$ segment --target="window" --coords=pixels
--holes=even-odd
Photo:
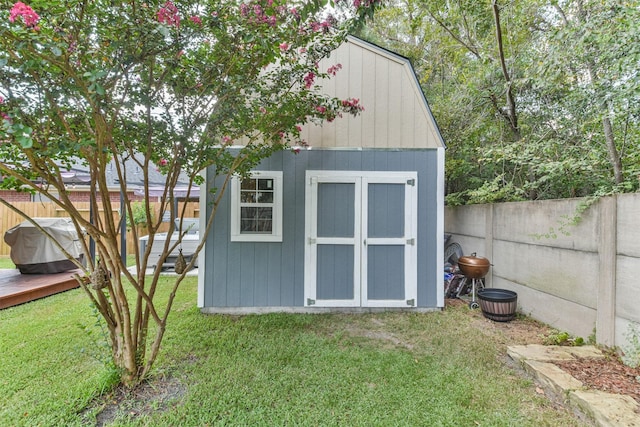
[[[234,177],[231,184],[231,241],[261,241],[278,242],[282,241],[282,171],[254,171],[247,178]]]

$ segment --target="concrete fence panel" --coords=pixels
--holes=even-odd
[[[640,243],[640,194],[626,194],[600,199],[581,214],[578,222],[573,221],[580,209],[589,203],[586,199],[557,200],[449,207],[445,208],[445,231],[453,236],[452,241],[460,243],[465,253],[475,252],[489,258],[493,265],[487,277],[487,286],[512,290],[518,293],[519,310],[555,327],[586,338],[595,332],[597,342],[607,345],[623,346],[630,326],[640,324]]]
[[[633,194],[626,194],[618,196],[617,201],[618,220],[617,241],[617,251],[619,255],[625,255],[631,257],[640,258],[640,196]]]

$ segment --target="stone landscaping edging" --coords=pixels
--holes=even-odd
[[[525,345],[509,346],[507,350],[509,357],[520,364],[524,369],[544,386],[558,396],[564,397],[568,405],[579,410],[594,421],[599,426],[607,427],[619,426],[640,427],[640,416],[637,411],[638,405],[635,400],[628,396],[614,394],[596,390],[585,389],[584,384],[551,362],[584,358],[604,358],[604,354],[597,348],[593,346],[572,347],[533,345]]]

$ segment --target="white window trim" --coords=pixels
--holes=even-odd
[[[282,223],[283,211],[282,207],[283,193],[283,175],[282,171],[252,171],[249,176],[254,179],[259,178],[274,179],[274,195],[272,225],[272,234],[249,233],[243,234],[240,231],[240,219],[241,205],[240,190],[241,178],[237,176],[232,177],[231,184],[231,234],[230,239],[234,242],[282,242]]]

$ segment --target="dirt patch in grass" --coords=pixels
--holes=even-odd
[[[469,314],[472,318],[472,325],[478,329],[480,333],[490,336],[496,340],[499,344],[510,345],[543,344],[544,338],[549,334],[552,329],[546,325],[533,319],[518,314],[514,320],[507,322],[498,322],[490,320],[484,317],[480,309],[474,310],[468,309]],[[467,307],[467,302],[460,299],[446,299],[446,307],[459,309]]]
[[[138,386],[132,389],[121,386],[99,399],[92,405],[85,410],[85,414],[96,413],[96,426],[100,427],[111,424],[116,420],[127,419],[164,411],[174,407],[179,404],[187,389],[181,382],[176,379],[162,377],[143,382]]]

